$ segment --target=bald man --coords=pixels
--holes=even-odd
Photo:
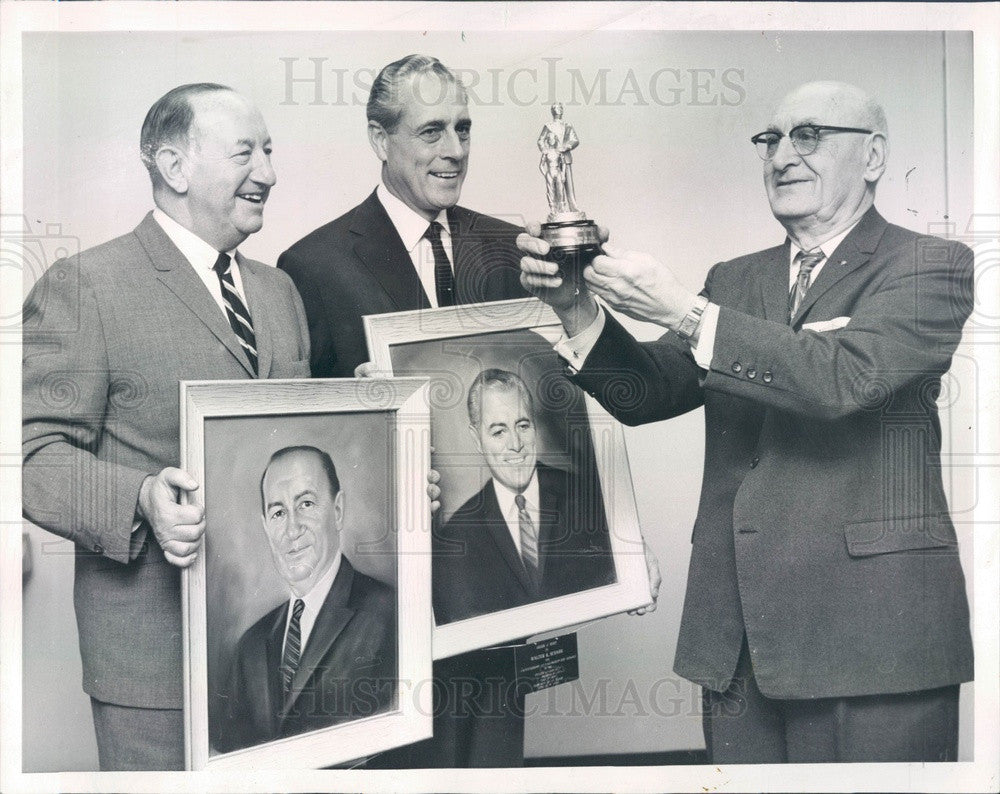
[[[674,671],[703,687],[705,737],[712,763],[956,760],[959,684],[973,679],[973,659],[966,589],[939,467],[941,430],[935,400],[971,308],[973,256],[965,246],[888,224],[874,208],[875,190],[888,162],[888,132],[883,110],[858,87],[822,81],[805,85],[785,96],[766,131],[753,136],[772,213],[788,234],[784,244],[713,266],[699,295],[688,291],[667,268],[649,256],[608,245],[585,272],[586,287],[576,293],[543,257],[549,246],[536,237],[520,236],[523,284],[555,308],[568,334],[556,347],[576,373],[574,379],[623,422],[633,425],[667,419],[704,405],[706,429],[704,477]],[[594,300],[597,295],[612,309],[667,328],[659,341],[640,345]],[[615,399],[622,376],[646,383],[631,404]]]

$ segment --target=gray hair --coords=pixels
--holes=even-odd
[[[374,80],[368,101],[366,111],[368,121],[377,123],[388,133],[394,133],[403,114],[404,104],[400,100],[400,87],[405,80],[415,75],[434,74],[464,92],[464,85],[458,76],[436,58],[418,54],[411,54],[385,66]]]
[[[514,373],[506,370],[494,368],[488,368],[479,373],[470,386],[467,398],[467,409],[470,421],[473,426],[480,426],[482,411],[482,390],[488,386],[496,386],[509,389],[516,389],[524,398],[530,413],[534,415],[534,406],[532,394],[523,379]]]
[[[140,157],[150,176],[154,186],[160,183],[161,179],[155,160],[157,152],[165,144],[186,144],[195,113],[190,101],[192,97],[219,91],[234,91],[229,87],[221,84],[205,82],[181,85],[172,89],[155,102],[147,113],[142,126],[140,137]]]

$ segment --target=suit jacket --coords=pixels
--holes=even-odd
[[[537,468],[540,506],[539,549],[539,579],[537,585],[526,570],[499,506],[492,480],[460,507],[433,538],[432,576],[434,587],[434,614],[438,625],[502,610],[613,583],[617,580],[601,498],[580,499],[568,473],[539,464]]]
[[[846,696],[922,690],[972,678],[972,652],[965,584],[941,478],[940,427],[935,399],[971,308],[973,256],[966,246],[891,226],[872,208],[830,256],[791,323],[787,315],[789,248],[786,244],[714,266],[702,293],[721,306],[711,366],[706,374],[694,363],[689,347],[670,332],[656,342],[640,345],[611,318],[577,380],[623,422],[636,424],[668,418],[704,404],[706,440],[704,475],[675,664],[676,673],[719,692],[730,684],[745,631],[757,680],[764,695],[782,698]],[[802,325],[845,317],[851,321],[840,330],[816,332]],[[620,399],[623,381],[639,387],[630,403]]]
[[[373,192],[365,201],[342,216],[307,235],[279,256],[278,266],[292,277],[302,296],[307,313],[312,344],[312,373],[314,377],[352,377],[356,366],[368,359],[362,316],[431,307],[409,255],[381,202]],[[520,253],[513,244],[520,228],[459,206],[448,211],[452,237],[456,300],[460,304],[528,297],[519,282]]]
[[[132,532],[139,489],[144,478],[167,466],[180,466],[178,382],[183,379],[248,379],[253,377],[246,358],[225,317],[196,272],[149,213],[133,232],[52,265],[35,284],[23,307],[23,509],[26,518],[76,544],[74,600],[80,637],[84,691],[103,701],[136,707],[179,708],[182,702],[181,605],[178,569],[168,563],[147,524]],[[238,261],[258,346],[260,378],[307,377],[309,349],[305,313],[293,284],[283,272],[241,257]]]
[[[215,746],[221,751],[229,751],[373,715],[394,707],[397,673],[395,590],[357,571],[342,557],[340,567],[302,653],[287,701],[284,696],[280,668],[288,609],[287,601],[265,615],[243,634],[236,648],[225,693],[217,703],[212,729]]]

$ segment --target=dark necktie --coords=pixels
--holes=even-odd
[[[537,532],[535,526],[527,509],[525,497],[521,494],[517,494],[514,499],[518,512],[522,560],[536,587],[538,583],[538,565],[539,561]]]
[[[220,253],[213,268],[219,277],[223,300],[230,325],[244,350],[250,363],[254,375],[258,375],[258,356],[252,322],[248,311],[235,287],[231,272],[232,263],[229,256],[224,253]]]
[[[435,264],[434,271],[437,303],[439,307],[455,306],[455,284],[451,266],[441,240],[442,225],[437,221],[432,221],[423,236],[431,243]]]
[[[300,621],[305,602],[301,599],[295,599],[291,619],[289,623],[281,665],[281,671],[283,686],[283,692],[286,698],[291,689],[292,681],[299,664],[301,651],[301,630]]]
[[[812,271],[825,257],[821,249],[813,253],[800,252],[796,254],[795,261],[799,263],[799,269],[796,281],[789,295],[789,320],[794,319],[810,285]]]

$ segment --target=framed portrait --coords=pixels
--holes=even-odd
[[[339,765],[432,735],[430,693],[412,685],[431,676],[430,532],[426,486],[430,450],[427,379],[405,378],[385,380],[282,380],[181,382],[181,460],[200,485],[189,498],[206,509],[204,549],[183,577],[185,725],[187,768],[312,768]]]
[[[621,425],[566,378],[566,368],[553,350],[562,328],[551,309],[534,298],[364,317],[370,356],[380,373],[428,377],[434,469],[440,474],[441,506],[433,521],[432,570],[435,659],[506,642],[636,608],[650,602],[648,575]]]

